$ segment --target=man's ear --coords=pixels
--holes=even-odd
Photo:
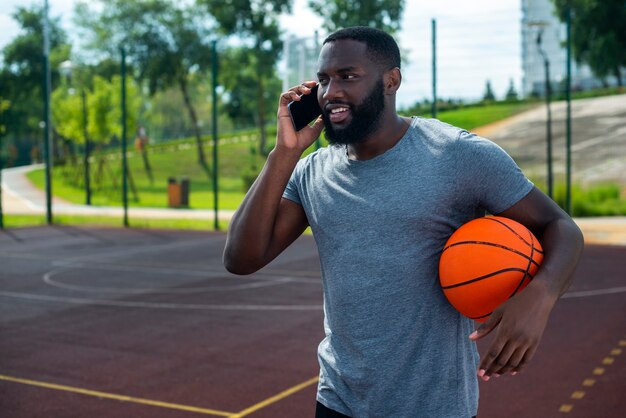
[[[401,85],[402,77],[400,69],[401,68],[395,67],[386,72],[383,79],[384,83],[385,90],[385,94],[390,95],[395,94]]]

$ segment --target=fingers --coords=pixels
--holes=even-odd
[[[525,351],[517,347],[517,345],[513,342],[508,342],[500,348],[501,344],[492,346],[483,360],[479,369],[479,377],[486,381],[492,376],[498,377],[512,371],[518,364]]]
[[[316,85],[316,81],[307,81],[299,85],[292,87],[287,91],[281,94],[280,99],[280,105],[283,106],[293,101],[299,101],[301,95],[308,94],[311,92],[311,88]]]
[[[485,336],[491,332],[500,322],[502,318],[502,313],[498,311],[494,311],[489,318],[474,331],[469,337],[472,340],[477,340]]]

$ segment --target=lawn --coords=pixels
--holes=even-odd
[[[153,182],[147,175],[141,154],[132,148],[128,155],[128,164],[131,177],[129,181],[129,207],[168,207],[167,181],[171,176],[178,180],[186,177],[190,182],[190,209],[212,209],[214,200],[211,171],[206,172],[198,162],[196,146],[192,139],[188,139],[149,147],[148,159],[152,170]],[[237,135],[227,135],[221,138],[218,150],[218,186],[218,208],[223,209],[236,209],[242,200],[249,181],[262,167],[264,160],[255,150],[258,135],[253,132]],[[92,204],[98,206],[122,206],[121,162],[119,152],[93,156],[90,170],[92,194]],[[442,112],[437,116],[443,121],[469,130],[513,115],[530,108],[534,104],[522,103],[506,103],[460,109]],[[53,193],[69,202],[85,204],[84,173],[82,163],[69,164],[56,166],[53,171]],[[42,190],[45,184],[44,169],[31,172],[27,177]],[[204,152],[211,169],[213,148],[207,137]],[[267,136],[272,139],[275,134],[271,129]],[[314,150],[313,145],[308,152]]]

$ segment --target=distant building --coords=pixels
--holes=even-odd
[[[522,60],[523,78],[522,83],[523,93],[525,97],[536,94],[541,96],[545,95],[545,80],[544,61],[537,43],[537,37],[541,32],[541,47],[549,60],[551,84],[553,92],[559,91],[561,83],[566,79],[567,72],[566,65],[566,50],[565,46],[566,34],[566,28],[556,15],[553,2],[549,0],[522,0]],[[603,86],[602,82],[594,77],[588,65],[577,65],[572,56],[572,90],[586,90]],[[609,85],[616,85],[616,80],[610,76],[607,80]]]

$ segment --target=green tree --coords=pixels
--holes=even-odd
[[[43,94],[42,90],[44,73],[43,64],[43,8],[39,5],[29,7],[17,7],[12,16],[20,28],[20,33],[2,49],[2,60],[0,60],[0,96],[11,103],[11,107],[5,110],[4,118],[7,138],[11,141],[18,153],[15,164],[25,164],[30,162],[31,151],[42,139],[41,129],[39,124],[43,117]],[[69,57],[71,48],[66,40],[66,36],[60,25],[58,18],[50,17],[49,22],[51,51],[50,56],[50,66],[53,86],[59,82],[59,64]]]
[[[240,52],[247,56],[246,60],[253,70],[249,75],[249,79],[254,81],[256,90],[257,122],[261,134],[259,149],[261,154],[267,155],[266,123],[268,110],[266,104],[268,98],[266,82],[274,76],[277,61],[282,51],[282,44],[278,22],[279,14],[291,12],[291,0],[273,0],[261,1],[239,0],[197,0],[198,4],[205,7],[218,23],[220,33],[231,36],[236,36],[245,51]],[[243,95],[241,87],[238,91],[234,91],[234,96]],[[236,70],[242,70],[240,66]]]
[[[4,135],[6,131],[5,111],[9,109],[10,107],[10,101],[3,99],[1,95],[0,97],[0,137]]]
[[[495,95],[494,95],[490,80],[486,81],[485,91],[483,95],[483,99],[481,99],[485,102],[491,102],[495,101]]]
[[[121,76],[115,76],[109,81],[99,76],[95,76],[93,80],[93,90],[88,93],[87,98],[89,104],[88,111],[88,134],[91,140],[100,146],[108,144],[116,138],[120,139],[122,134],[121,119]],[[137,118],[141,105],[141,98],[137,84],[129,77],[127,77],[126,84],[127,91],[126,95],[127,103],[127,132],[129,136],[137,130]]]
[[[223,98],[223,109],[236,126],[245,127],[259,120],[259,109],[257,97],[258,93],[258,77],[256,71],[256,58],[249,48],[242,47],[228,49],[222,53],[220,59],[220,83],[227,93]],[[281,94],[281,82],[274,71],[264,81],[264,102],[274,100]],[[277,110],[271,106],[267,106],[263,116],[265,120],[270,120]],[[231,68],[239,68],[239,71],[230,71]]]
[[[193,126],[196,140],[198,161],[208,173],[208,165],[206,161],[196,109],[189,90],[189,80],[194,73],[203,73],[210,66],[211,52],[210,40],[213,36],[209,25],[210,19],[197,8],[165,0],[97,0],[101,7],[92,9],[85,1],[76,7],[76,21],[88,34],[91,46],[112,56],[117,56],[119,46],[125,46],[130,63],[138,79],[147,81],[151,94],[165,90],[172,86],[177,86],[183,95],[185,107]]]
[[[626,68],[626,0],[553,0],[557,14],[562,22],[566,21],[568,7],[571,8],[572,17],[571,34],[573,55],[577,61],[587,63],[597,77],[602,78],[612,75],[616,77],[619,85],[623,87],[622,69]]]
[[[338,29],[353,26],[368,26],[375,27],[393,34],[400,30],[402,12],[404,8],[405,0],[309,0],[309,7],[316,13],[324,18],[323,28],[328,31],[332,32]]]
[[[518,94],[516,89],[515,88],[514,84],[513,79],[510,79],[510,81],[508,89],[505,96],[505,100],[508,101],[517,101],[518,99]]]

